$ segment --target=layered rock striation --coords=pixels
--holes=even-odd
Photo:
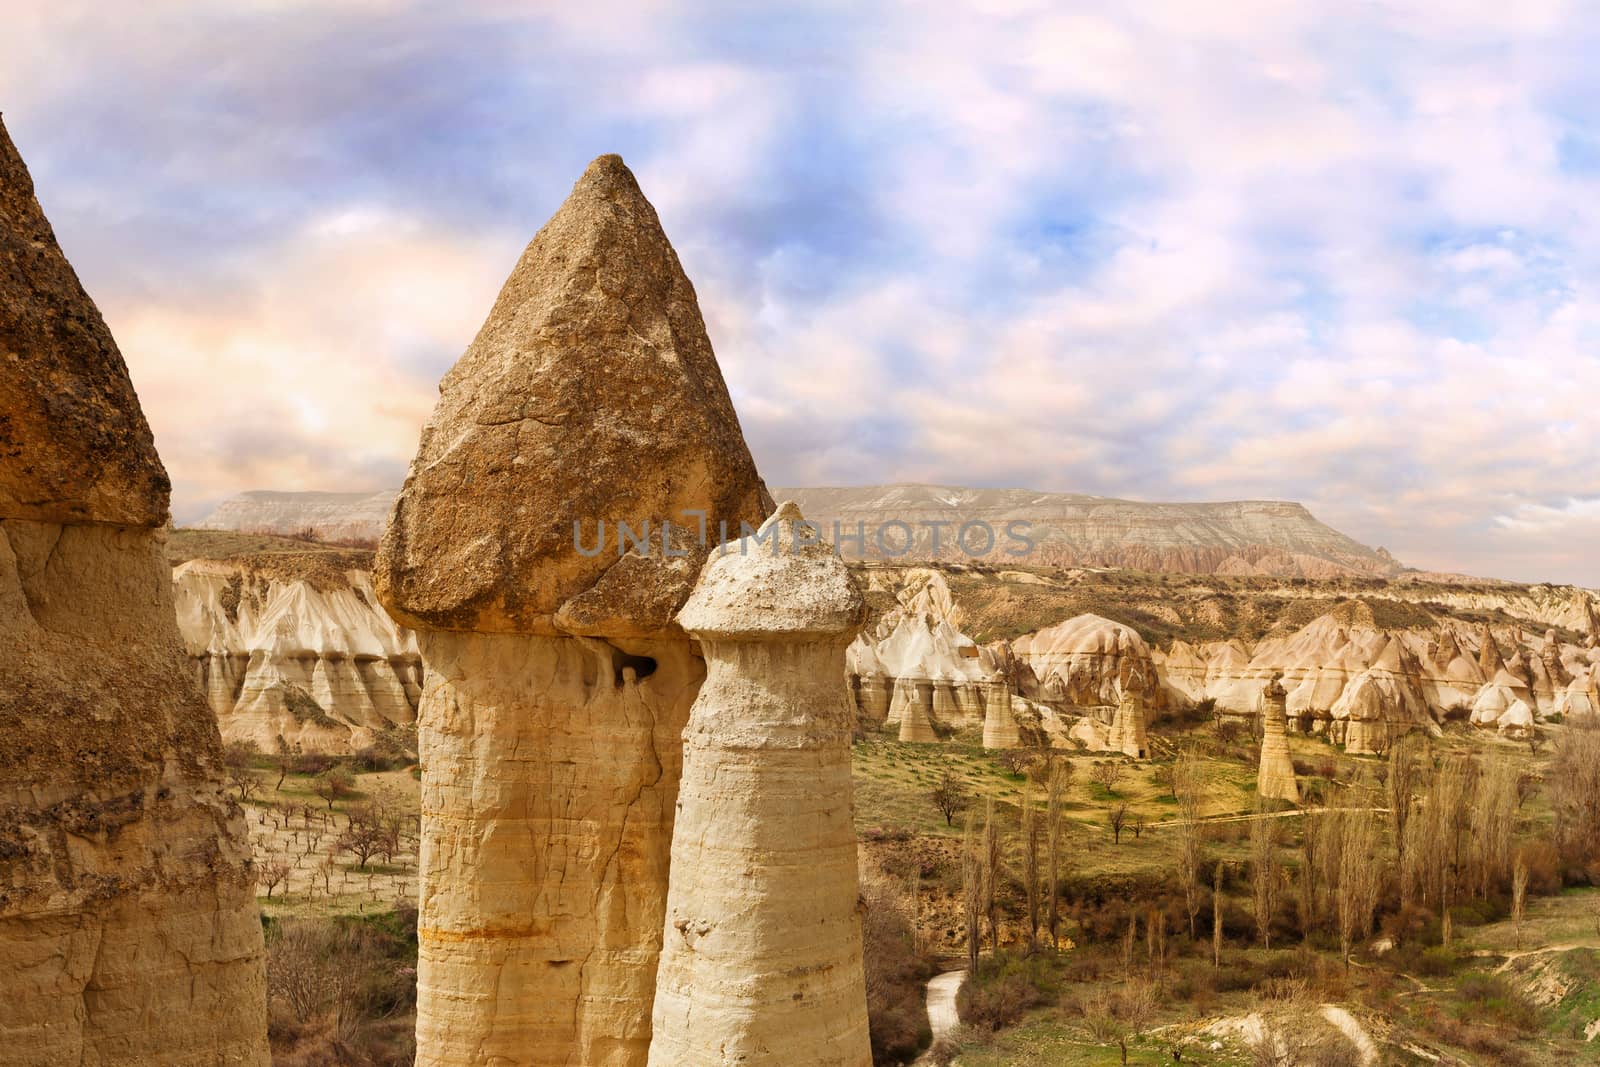
[[[825,544],[809,544],[800,511],[786,502],[762,529],[776,535],[773,549],[713,555],[677,621],[701,642],[708,669],[684,735],[683,768],[649,1060],[650,1067],[701,1067],[705,1065],[859,1067],[870,1066],[849,746],[855,719],[844,682],[844,648],[866,617],[866,605],[841,559]]]
[[[447,376],[375,561],[375,590],[392,617],[415,629],[428,676],[418,712],[422,765],[417,1063],[426,1067],[477,1065],[640,1067],[646,1059],[681,763],[681,735],[705,670],[691,642],[673,621],[698,576],[706,552],[695,541],[700,517],[710,530],[759,522],[771,507],[742,436],[689,283],[650,205],[619,157],[597,158],[523,254],[477,338]],[[652,533],[644,544],[618,536],[623,521]]]
[[[414,722],[422,691],[423,665],[414,634],[398,624],[379,606],[365,553],[282,553],[243,559],[195,559],[179,565],[172,574],[179,629],[200,686],[220,724],[224,741],[249,740],[268,753],[281,746],[306,751],[350,753],[372,744],[385,730]]]
[[[221,744],[215,722],[193,684],[176,630],[162,542],[170,488],[125,366],[109,331],[55,241],[19,155],[0,125],[0,739],[0,1060],[10,1067],[94,1064],[100,1067],[268,1067],[262,942],[247,833],[241,811],[222,790]]]

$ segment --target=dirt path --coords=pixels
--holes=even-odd
[[[1518,960],[1530,956],[1545,954],[1567,952],[1582,948],[1600,948],[1600,944],[1592,941],[1584,941],[1551,945],[1505,954],[1503,962],[1492,972],[1498,974],[1505,972]],[[1475,956],[1498,956],[1503,954],[1489,950],[1480,950],[1474,953]]]
[[[927,987],[927,1010],[934,1043],[960,1025],[956,1004],[956,997],[967,972],[963,969],[943,973],[930,980]],[[926,1054],[919,1062],[927,1062]]]
[[[1333,811],[1361,811],[1377,813],[1387,813],[1390,809],[1382,807],[1371,807],[1367,808],[1293,808],[1275,812],[1214,815],[1201,817],[1199,821],[1203,824],[1216,824],[1246,822],[1262,818],[1279,819],[1326,813]],[[1167,827],[1180,825],[1181,820],[1170,819],[1147,823],[1147,828]]]

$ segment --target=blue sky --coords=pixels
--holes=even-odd
[[[1600,586],[1600,67],[1600,9],[1556,0],[1309,3],[1286,0],[1120,3],[527,4],[264,0],[139,4],[137,12],[72,1],[9,10],[0,50],[0,104],[65,248],[118,336],[172,477],[180,520],[243,488],[368,489],[399,483],[442,374],[470,340],[518,253],[595,154],[620,151],[655,204],[692,278],[757,463],[771,484],[844,484],[898,480],[1021,486],[1151,499],[1288,498],[1414,566]]]

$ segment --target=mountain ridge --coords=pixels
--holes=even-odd
[[[846,533],[862,522],[868,531],[865,545],[841,544],[844,554],[859,558],[922,559],[976,557],[991,562],[1066,567],[1092,566],[1179,573],[1321,578],[1352,576],[1390,577],[1407,570],[1384,549],[1369,547],[1317,519],[1302,503],[1283,500],[1148,502],[1085,494],[903,482],[849,487],[791,487],[774,489],[774,499],[793,499],[830,537],[836,521]],[[308,533],[327,541],[374,541],[381,535],[397,491],[361,493],[252,490],[227,499],[197,525],[202,529],[285,534]],[[963,548],[954,543],[962,523],[987,522],[995,531],[995,543],[985,551],[976,536]],[[1022,522],[1033,548],[1024,558],[1011,553],[1021,542],[1006,539],[1005,523]],[[891,522],[911,527],[910,544],[898,527],[886,531],[881,547],[876,532]],[[934,531],[942,534],[935,553]]]

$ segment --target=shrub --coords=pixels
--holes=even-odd
[[[957,996],[957,1010],[963,1024],[982,1030],[994,1031],[1017,1022],[1027,1010],[1056,996],[1059,991],[1058,980],[1046,956],[1038,955],[1025,957],[1003,952],[998,956],[981,959],[977,968],[968,975]]]

